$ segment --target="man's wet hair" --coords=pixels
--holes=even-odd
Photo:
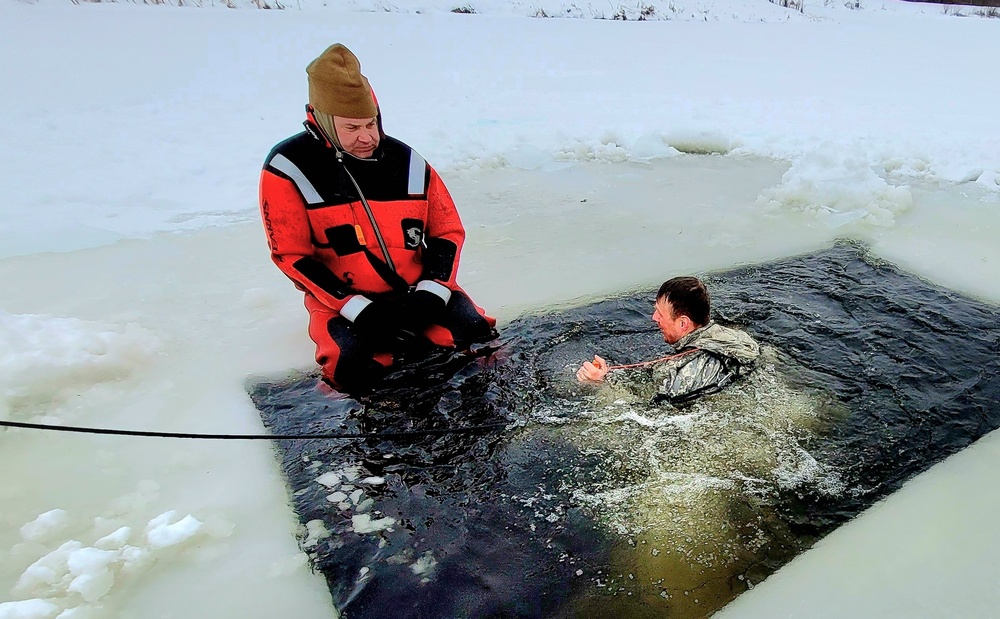
[[[657,300],[664,299],[670,303],[675,315],[686,315],[699,326],[705,326],[710,321],[710,296],[706,287],[698,278],[687,276],[671,278],[661,285],[657,294]]]

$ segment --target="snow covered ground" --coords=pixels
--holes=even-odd
[[[478,301],[506,321],[524,311],[657,284],[670,275],[710,270],[807,250],[842,235],[866,240],[882,256],[952,288],[1000,303],[998,232],[1000,209],[999,19],[950,15],[939,5],[863,1],[857,11],[835,1],[794,11],[760,0],[639,3],[660,20],[534,19],[533,14],[610,18],[623,5],[555,2],[470,2],[474,15],[450,13],[452,2],[358,2],[341,11],[311,0],[284,11],[139,5],[0,0],[0,169],[0,416],[16,420],[189,432],[260,432],[260,422],[242,386],[247,376],[312,365],[301,297],[269,262],[256,211],[256,179],[270,146],[299,129],[306,90],[304,66],[331,42],[343,41],[357,53],[380,98],[387,131],[412,145],[443,172],[470,231],[459,279]],[[0,430],[0,617],[332,617],[329,594],[295,547],[295,523],[273,455],[267,445],[62,435]],[[731,605],[726,616],[991,617],[1000,609],[1000,528],[997,524],[997,433],[917,479]]]

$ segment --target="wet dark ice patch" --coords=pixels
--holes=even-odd
[[[935,286],[880,260],[852,243],[839,243],[828,250],[707,276],[716,320],[743,328],[781,355],[775,371],[795,389],[821,394],[830,403],[817,432],[794,435],[804,454],[835,474],[841,485],[837,493],[811,482],[765,487],[740,471],[698,490],[717,497],[723,516],[700,513],[698,503],[669,504],[677,518],[726,535],[724,543],[710,548],[673,530],[615,530],[587,495],[592,489],[642,489],[649,473],[623,455],[623,465],[614,467],[613,440],[590,446],[580,441],[594,432],[593,397],[574,383],[570,370],[596,351],[618,364],[659,357],[666,348],[649,318],[655,290],[568,310],[518,319],[503,329],[503,346],[469,355],[447,355],[402,369],[372,398],[333,400],[310,374],[251,380],[248,388],[267,428],[275,434],[399,432],[508,424],[471,432],[357,440],[306,440],[275,443],[303,530],[302,542],[345,617],[705,617],[909,479],[1000,425],[1000,334],[995,307]],[[636,408],[643,419],[670,420],[705,414],[707,404],[671,413]],[[659,496],[650,492],[641,505],[648,511]],[[680,445],[671,434],[660,445]]]

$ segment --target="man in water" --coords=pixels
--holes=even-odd
[[[495,338],[495,319],[486,315],[455,282],[465,231],[452,198],[437,172],[406,144],[384,134],[377,101],[355,55],[342,44],[334,44],[307,66],[309,102],[306,108],[305,130],[277,144],[266,159],[260,181],[260,209],[273,261],[305,294],[305,305],[310,314],[309,330],[325,380],[338,390],[364,392],[398,359],[399,353],[418,341],[441,347],[461,347]]]
[[[647,376],[642,382],[646,385],[658,385],[656,393],[650,395],[653,402],[682,403],[706,394],[717,392],[751,370],[760,353],[758,344],[745,332],[721,326],[710,319],[710,296],[703,282],[694,277],[677,277],[664,282],[658,291],[652,318],[659,328],[665,341],[674,347],[676,353],[651,368],[652,384]],[[600,382],[610,378],[609,371],[620,369],[609,366],[605,359],[595,355],[594,360],[586,362],[577,372],[577,378],[582,382]]]

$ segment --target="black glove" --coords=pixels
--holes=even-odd
[[[378,352],[390,351],[398,348],[403,337],[401,330],[404,311],[400,304],[385,300],[375,300],[370,303],[358,314],[353,323],[353,327],[358,336]]]
[[[424,290],[417,290],[407,294],[402,300],[400,309],[402,330],[417,337],[427,326],[440,320],[444,316],[446,305],[445,300],[431,292]]]

